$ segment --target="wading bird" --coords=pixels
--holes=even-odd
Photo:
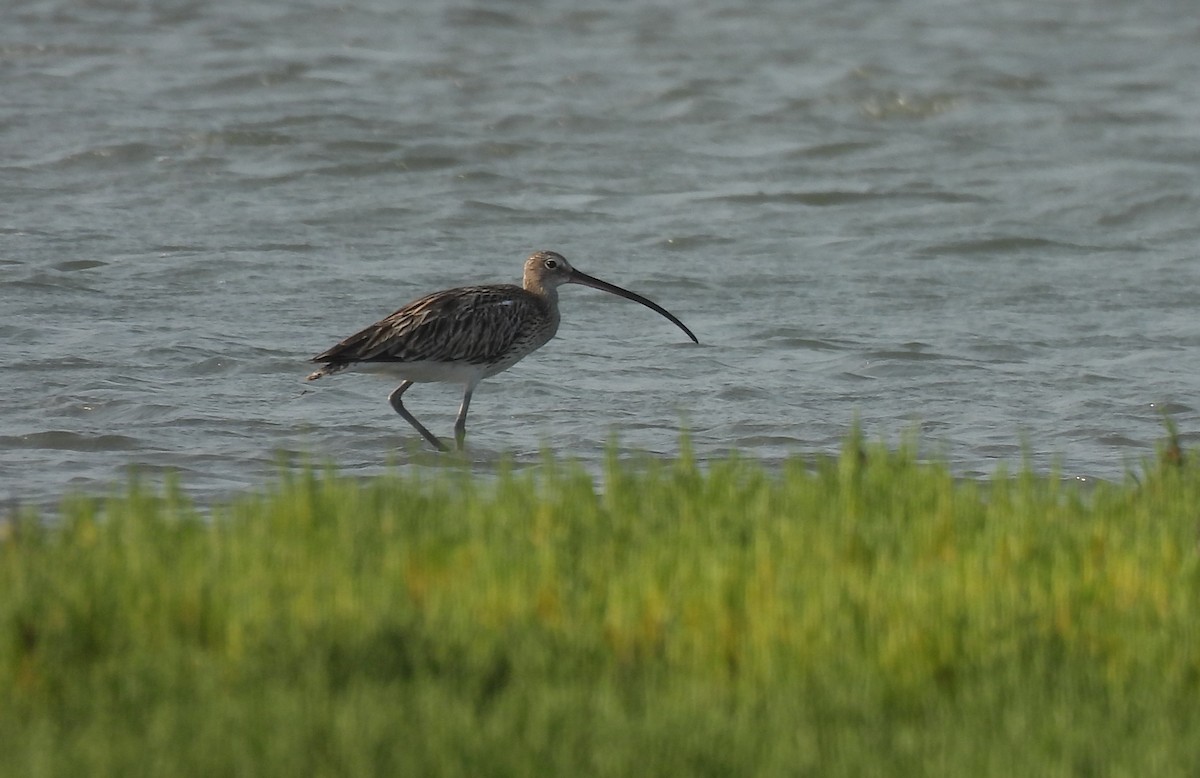
[[[392,375],[403,380],[388,398],[394,410],[435,447],[444,451],[448,448],[404,407],[401,396],[416,382],[460,383],[465,389],[454,427],[457,447],[461,450],[465,437],[465,421],[474,389],[482,379],[501,373],[552,339],[559,326],[558,287],[564,284],[577,284],[605,291],[639,303],[661,314],[682,329],[694,343],[699,340],[677,317],[647,298],[574,269],[560,253],[539,250],[524,262],[523,286],[504,284],[460,287],[433,293],[412,302],[311,359],[322,366],[307,377],[312,380],[353,368]]]

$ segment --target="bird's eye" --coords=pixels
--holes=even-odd
[[[558,268],[559,262],[553,258],[549,258],[544,261],[544,267],[552,270]]]

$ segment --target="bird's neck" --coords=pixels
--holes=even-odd
[[[552,309],[556,309],[558,302],[558,291],[556,286],[542,284],[539,279],[531,275],[527,275],[524,279],[523,288],[527,291],[545,301],[548,306]]]
[[[557,330],[560,318],[558,306],[558,291],[556,287],[541,284],[535,279],[531,279],[527,277],[523,288],[530,295],[536,299],[538,305],[542,308],[544,315],[539,321],[539,327],[545,330],[543,343],[553,337]]]

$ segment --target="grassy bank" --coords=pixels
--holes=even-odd
[[[918,463],[913,453],[849,443],[842,457],[772,472],[734,460],[699,469],[688,461],[610,465],[599,489],[584,472],[557,463],[482,483],[460,474],[354,480],[319,471],[288,475],[269,494],[241,499],[202,519],[179,497],[131,490],[122,498],[69,503],[54,526],[26,520],[10,526],[0,546],[0,775],[464,775],[1132,775],[1195,775],[1200,759],[1200,462],[1167,455],[1135,481],[1079,492],[1054,477],[1000,474],[985,483],[955,481],[943,467]]]

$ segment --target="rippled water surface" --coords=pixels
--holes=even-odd
[[[1059,461],[1066,476],[1114,478],[1152,452],[1165,410],[1194,441],[1199,371],[1200,26],[1191,3],[1110,0],[673,2],[606,4],[584,10],[574,2],[174,2],[19,0],[0,11],[0,342],[4,344],[0,499],[47,504],[68,490],[102,490],[132,466],[152,474],[174,469],[202,500],[266,481],[280,456],[305,455],[363,473],[409,460],[419,439],[385,402],[393,384],[368,376],[339,376],[306,385],[307,357],[427,291],[467,283],[516,280],[530,250],[556,248],[584,271],[644,293],[677,314],[703,341],[694,347],[670,323],[631,303],[576,286],[563,289],[564,323],[555,342],[481,387],[472,406],[469,455],[483,471],[505,456],[535,462],[541,445],[594,465],[615,433],[623,449],[674,453],[685,423],[701,459],[737,450],[765,461],[834,450],[856,417],[871,438],[920,429],[924,445],[969,477],[1028,456],[1042,470]],[[448,437],[460,394],[454,386],[419,385],[406,395],[412,411]]]

